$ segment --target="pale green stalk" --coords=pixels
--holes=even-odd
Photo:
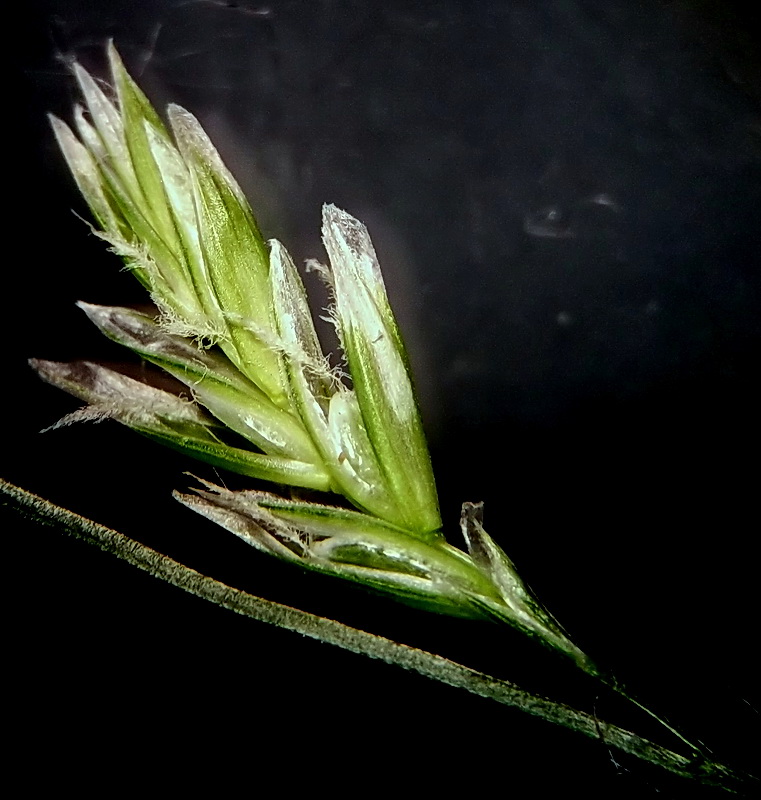
[[[439,656],[354,628],[333,620],[247,594],[199,573],[117,532],[55,505],[0,478],[0,502],[43,525],[51,527],[88,542],[161,580],[236,613],[366,657],[377,659],[442,683],[494,701],[601,742],[604,746],[627,754],[692,782],[715,787],[731,794],[749,792],[758,788],[758,779],[711,760],[688,758],[596,717],[525,691],[515,685]],[[103,607],[102,597],[93,596],[93,602]]]

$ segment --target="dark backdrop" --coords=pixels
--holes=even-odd
[[[411,355],[438,478],[445,523],[454,541],[461,501],[485,500],[487,525],[550,608],[589,650],[723,757],[748,760],[757,719],[751,629],[755,624],[760,320],[761,90],[757,29],[732,4],[704,2],[408,2],[163,0],[149,2],[53,0],[28,4],[11,38],[17,54],[6,124],[19,134],[6,166],[14,212],[6,224],[3,476],[236,586],[449,655],[646,732],[649,724],[515,634],[410,611],[272,563],[172,502],[169,491],[186,486],[185,468],[216,480],[213,471],[186,461],[111,423],[37,434],[77,403],[38,381],[25,366],[25,358],[125,360],[129,357],[97,334],[73,303],[140,303],[142,290],[68,209],[84,212],[43,118],[46,110],[67,117],[77,94],[68,67],[73,58],[104,76],[104,42],[112,36],[131,70],[158,106],[177,101],[198,115],[252,201],[265,234],[285,241],[297,259],[320,255],[319,206],[332,201],[369,224]],[[122,758],[136,775],[212,772],[223,787],[234,778],[258,793],[265,776],[344,794],[370,786],[408,793],[463,785],[523,797],[579,790],[596,797],[678,795],[681,789],[630,762],[617,769],[605,748],[474,698],[210,608],[73,541],[7,517],[14,662],[18,665],[21,753],[32,753],[44,736],[63,783],[115,777]]]

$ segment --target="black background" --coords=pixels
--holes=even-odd
[[[487,525],[540,596],[585,648],[722,757],[748,767],[759,735],[754,654],[759,427],[761,134],[761,73],[757,31],[733,4],[702,2],[389,2],[58,1],[27,3],[11,37],[17,53],[6,123],[17,138],[5,160],[14,212],[6,221],[2,476],[232,585],[450,656],[657,737],[657,730],[568,667],[511,632],[418,613],[273,563],[173,502],[170,490],[188,485],[183,469],[219,481],[213,470],[191,463],[110,422],[38,434],[78,403],[35,379],[26,358],[129,360],[88,323],[74,301],[125,305],[144,301],[140,287],[68,209],[85,214],[46,125],[47,110],[68,118],[77,94],[68,68],[73,57],[105,78],[104,42],[113,37],[129,68],[159,107],[176,101],[198,115],[248,194],[266,237],[280,237],[298,260],[320,255],[320,205],[332,201],[368,223],[409,348],[439,484],[445,527],[455,542],[460,502],[484,499]],[[80,543],[5,515],[11,644],[19,751],[64,784],[100,789],[132,777],[166,783],[212,775],[217,790],[358,792],[491,791],[522,797],[577,791],[593,797],[703,796],[627,760],[617,769],[605,747],[451,689],[237,617],[155,581]]]

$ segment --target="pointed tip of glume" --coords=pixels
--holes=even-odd
[[[351,217],[348,213],[332,203],[325,203],[322,208],[323,222],[326,223],[334,222]]]
[[[89,319],[93,320],[97,317],[103,316],[108,307],[89,303],[82,301],[77,301],[76,306],[84,312]]]

